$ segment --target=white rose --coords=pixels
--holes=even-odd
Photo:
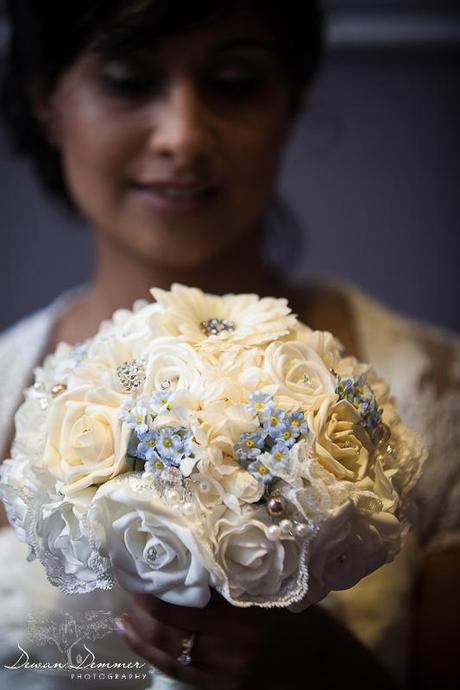
[[[126,460],[127,447],[130,431],[119,419],[119,410],[123,401],[123,397],[109,390],[95,389],[88,385],[64,393],[54,400],[50,409],[48,421],[48,436],[43,458],[43,463],[53,475],[63,481],[62,490],[66,494],[74,493],[95,484],[100,484],[129,469]]]
[[[0,495],[5,504],[8,517],[20,540],[29,543],[31,550],[30,559],[38,558],[45,567],[50,581],[68,593],[85,593],[104,585],[100,569],[95,569],[97,559],[99,568],[102,565],[83,528],[83,522],[87,509],[96,489],[92,488],[81,491],[77,496],[64,498],[56,493],[55,481],[51,474],[45,470],[33,467],[25,457],[12,460],[6,460],[1,470]]]
[[[289,401],[295,400],[313,409],[318,409],[322,402],[327,399],[332,399],[336,397],[334,379],[319,355],[305,343],[297,341],[271,343],[267,348],[264,361],[264,371],[268,381],[278,385],[278,394],[281,398],[285,396]]]
[[[15,458],[20,456],[29,458],[30,462],[36,465],[40,465],[46,443],[46,428],[48,411],[40,405],[41,398],[37,390],[32,387],[25,391],[25,400],[15,414],[15,430],[16,434],[14,440],[11,453],[12,457]]]
[[[267,530],[271,523],[265,508],[243,510],[240,515],[228,510],[214,523],[213,540],[216,560],[227,576],[230,595],[235,599],[243,599],[248,596],[261,597],[269,597],[277,594],[288,577],[297,571],[299,560],[299,548],[296,541],[282,539],[275,541],[270,540]]]
[[[309,563],[310,581],[308,595],[310,602],[320,601],[330,591],[351,588],[367,575],[371,573],[393,558],[399,549],[401,532],[400,524],[396,517],[386,512],[361,514],[352,502],[348,502],[334,510],[322,525],[319,532],[311,544]]]
[[[141,479],[139,473],[130,473],[105,484],[98,490],[89,512],[89,521],[96,535],[102,555],[109,558],[120,585],[128,591],[153,594],[164,601],[184,606],[203,607],[209,602],[212,563],[205,546],[197,537],[199,526],[189,517],[184,516],[176,506],[172,506],[157,496],[153,487],[147,478]]]
[[[105,579],[101,574],[101,565],[109,570],[109,561],[101,561],[94,547],[90,544],[89,537],[83,526],[88,507],[97,489],[93,487],[81,491],[75,496],[71,496],[64,499],[55,499],[41,506],[39,520],[35,529],[38,551],[37,556],[46,568],[49,580],[67,593],[86,593],[104,586]],[[109,574],[107,582],[111,583]]]
[[[26,537],[25,524],[27,513],[27,505],[22,497],[18,495],[16,491],[9,484],[0,484],[0,499],[3,503],[8,520],[11,525],[15,530],[18,539],[23,542],[27,541]]]
[[[54,481],[49,473],[32,465],[27,457],[16,457],[18,458],[5,460],[0,467],[0,497],[4,504],[9,521],[16,531],[18,538],[23,542],[27,541],[26,526],[27,517],[30,503],[35,499],[39,504],[47,501],[54,492]]]

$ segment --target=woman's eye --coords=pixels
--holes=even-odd
[[[224,77],[219,77],[215,82],[225,87],[234,88],[244,88],[244,89],[255,86],[258,82],[257,78],[252,77],[232,76],[228,76]]]
[[[137,97],[146,95],[151,93],[158,88],[159,81],[153,73],[145,74],[131,70],[121,65],[114,65],[102,71],[102,79],[103,85],[111,91],[119,95],[129,97]]]
[[[257,94],[264,85],[265,81],[263,76],[253,70],[229,69],[218,72],[210,78],[210,84],[212,88],[225,96],[227,93],[231,98],[240,95],[242,97],[249,97]]]

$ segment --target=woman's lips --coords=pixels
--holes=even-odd
[[[207,206],[214,200],[220,191],[219,187],[210,185],[206,186],[191,186],[168,184],[161,184],[133,182],[131,187],[138,197],[158,210],[174,213],[185,213],[204,209]]]

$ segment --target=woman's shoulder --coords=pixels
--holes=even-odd
[[[0,332],[0,353],[9,352],[18,354],[25,350],[30,353],[36,350],[40,350],[50,331],[59,316],[68,306],[70,302],[84,290],[86,286],[77,286],[60,294],[49,303],[25,316]],[[0,367],[7,364],[7,360],[0,356]]]
[[[10,395],[12,388],[22,384],[25,375],[30,376],[31,372],[45,346],[54,321],[56,312],[55,304],[54,302],[22,318],[2,332],[0,334],[0,372],[3,382],[1,395]]]
[[[2,381],[0,392],[0,450],[2,454],[2,458],[8,447],[14,413],[21,401],[22,392],[29,384],[33,369],[39,359],[45,345],[53,320],[53,309],[50,305],[21,319],[0,334],[0,377]]]
[[[351,320],[361,358],[370,362],[385,379],[398,378],[396,382],[412,389],[431,389],[437,396],[460,389],[460,336],[449,329],[410,316],[390,306],[353,283],[342,279],[318,278],[315,282],[327,297],[327,301],[340,300],[347,305],[347,316]]]
[[[82,288],[78,287],[61,294],[48,305],[22,318],[0,334],[0,376],[2,383],[0,390],[0,452],[4,451],[8,445],[14,414],[21,401],[24,389],[30,384],[34,367],[38,364],[45,353],[49,338],[57,318],[73,297]]]
[[[403,420],[420,434],[428,448],[429,456],[417,489],[421,523],[421,537],[427,552],[460,545],[460,410],[460,339],[457,334],[445,328],[415,319],[387,306],[351,283],[338,282],[331,286],[347,297],[364,356],[388,382],[398,404],[398,409]]]
[[[24,344],[24,338],[27,338],[47,324],[52,310],[52,304],[35,311],[21,318],[0,332],[0,352],[10,349],[15,349],[17,345]]]

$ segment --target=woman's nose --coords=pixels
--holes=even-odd
[[[152,129],[149,141],[150,149],[157,155],[176,159],[176,162],[181,162],[185,164],[193,163],[196,159],[205,158],[211,155],[215,138],[212,118],[201,98],[196,85],[189,80],[178,81],[170,86],[161,103],[156,105],[154,112]]]

